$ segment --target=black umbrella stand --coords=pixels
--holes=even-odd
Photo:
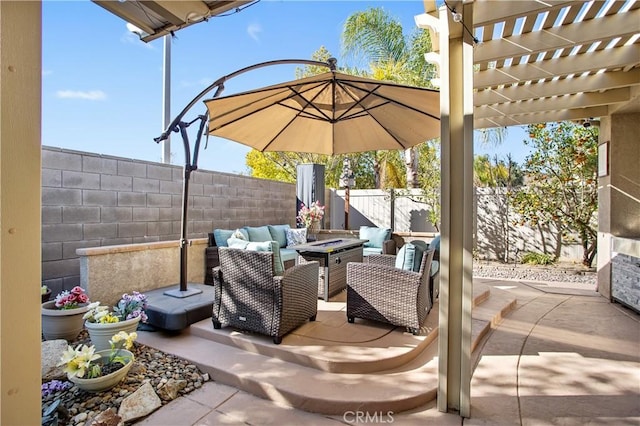
[[[188,289],[187,276],[188,247],[190,243],[187,237],[187,226],[189,191],[189,184],[191,173],[197,169],[197,162],[201,139],[207,122],[208,115],[201,115],[189,123],[181,120],[191,108],[210,91],[217,88],[213,98],[218,97],[224,88],[224,82],[236,76],[252,70],[273,65],[294,64],[301,64],[319,66],[323,66],[335,71],[336,67],[336,61],[333,57],[326,62],[301,59],[288,59],[269,61],[249,66],[222,77],[200,92],[176,117],[164,132],[153,141],[159,143],[167,139],[171,132],[180,132],[183,142],[185,154],[185,160],[183,186],[183,199],[181,223],[180,254],[180,279],[179,288],[164,291],[164,295],[180,298],[184,298],[202,293],[201,289]],[[200,125],[192,156],[187,130],[188,126],[200,120]]]

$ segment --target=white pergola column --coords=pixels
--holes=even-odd
[[[462,24],[454,22],[450,13],[444,5],[439,12],[440,43],[441,113],[441,235],[440,258],[441,262],[439,316],[439,355],[438,410],[445,412],[457,412],[464,417],[470,417],[472,273],[473,194],[473,49],[470,36],[464,29]],[[472,4],[466,4],[461,11],[466,28],[472,29]]]
[[[35,425],[41,423],[41,397],[40,393],[41,375],[41,305],[40,301],[41,269],[41,60],[42,47],[41,1],[0,1],[0,260],[0,425]]]

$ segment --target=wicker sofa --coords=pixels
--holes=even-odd
[[[266,252],[220,247],[218,251],[220,265],[212,269],[215,286],[212,319],[214,328],[219,329],[224,325],[271,336],[275,344],[279,344],[285,334],[302,325],[308,320],[315,321],[317,313],[317,292],[319,267],[318,262],[312,262],[302,265],[296,265],[286,270],[282,276],[274,275],[274,253]]]
[[[418,334],[421,326],[433,305],[429,292],[430,271],[434,250],[428,250],[422,253],[420,262],[415,264],[408,270],[396,268],[397,256],[389,255],[371,255],[366,257],[363,263],[348,263],[347,268],[347,319],[352,324],[356,318],[367,319],[404,327],[414,334]]]
[[[247,241],[256,242],[273,241],[277,241],[280,247],[279,252],[284,264],[285,269],[294,265],[297,254],[296,250],[286,248],[287,244],[287,230],[292,228],[287,224],[280,224],[276,225],[268,225],[253,227],[247,226],[237,229],[244,234]],[[212,269],[220,264],[218,253],[218,247],[228,247],[227,241],[236,230],[216,229],[213,232],[208,234],[208,246],[205,250],[205,284],[212,285],[213,281]]]

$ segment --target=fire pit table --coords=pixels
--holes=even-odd
[[[320,264],[319,274],[318,297],[328,301],[329,297],[339,292],[346,287],[346,267],[348,262],[362,262],[363,258],[363,245],[369,240],[363,239],[329,239],[287,247],[294,249],[298,252],[298,263],[304,263],[314,261],[318,261]]]

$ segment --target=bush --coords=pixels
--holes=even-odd
[[[526,252],[521,258],[521,262],[526,264],[541,265],[549,265],[554,263],[554,259],[551,255],[544,253]]]

